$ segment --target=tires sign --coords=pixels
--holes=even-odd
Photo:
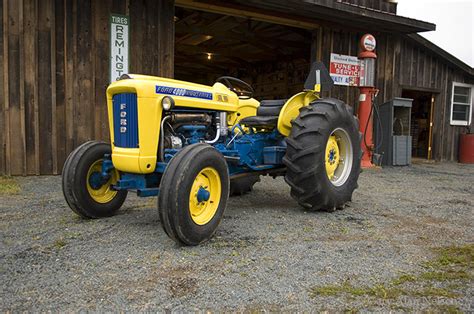
[[[115,14],[111,14],[110,17],[110,83],[118,80],[120,76],[129,72],[129,32],[130,20],[128,16],[126,16]]]
[[[358,86],[360,78],[360,63],[358,57],[337,54],[331,53],[330,62],[330,75],[333,80],[335,85],[350,86]]]

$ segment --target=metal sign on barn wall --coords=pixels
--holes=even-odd
[[[330,75],[333,80],[335,85],[350,86],[358,86],[360,78],[360,62],[358,58],[354,56],[343,55],[331,53],[330,62]]]
[[[128,16],[116,14],[111,14],[110,17],[110,82],[116,81],[122,75],[129,72],[129,42],[130,44],[129,36],[130,20]]]

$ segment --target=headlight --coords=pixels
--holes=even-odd
[[[173,98],[169,97],[170,96],[165,96],[162,100],[162,105],[163,109],[167,111],[173,108],[174,106],[174,102]]]

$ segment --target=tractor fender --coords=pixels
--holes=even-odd
[[[309,105],[313,101],[319,99],[319,97],[317,93],[313,91],[304,91],[293,96],[285,103],[281,110],[279,114],[277,126],[278,131],[285,137],[289,136],[292,126],[292,122],[299,114],[301,108]]]

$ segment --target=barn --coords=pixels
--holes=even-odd
[[[434,24],[397,15],[397,1],[377,0],[245,0],[102,0],[1,0],[0,5],[0,32],[3,36],[0,49],[0,175],[28,175],[59,174],[69,152],[85,141],[93,139],[109,140],[105,98],[105,89],[115,75],[124,72],[170,77],[211,85],[221,74],[243,78],[255,87],[257,99],[285,98],[302,89],[311,63],[319,59],[329,67],[332,54],[357,56],[359,40],[364,33],[372,33],[377,38],[376,87],[380,90],[376,102],[381,105],[395,98],[413,98],[411,114],[412,157],[440,161],[458,161],[459,135],[467,132],[472,120],[474,72],[472,68],[422,37],[417,33],[436,30]],[[341,99],[356,107],[360,93],[356,87],[338,85],[325,95]]]

